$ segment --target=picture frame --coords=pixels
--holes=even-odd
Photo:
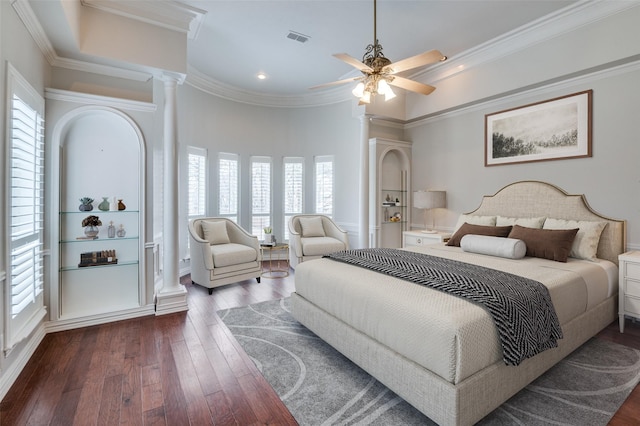
[[[592,89],[485,115],[485,167],[517,163],[522,163],[575,158],[592,157]]]

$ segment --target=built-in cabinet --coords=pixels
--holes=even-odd
[[[369,142],[369,168],[370,176],[369,180],[370,247],[378,247],[397,248],[402,247],[402,236],[411,222],[411,187],[410,183],[411,151],[411,142],[377,138],[371,138]]]

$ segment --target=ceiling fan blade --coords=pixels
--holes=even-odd
[[[341,53],[337,54],[334,54],[333,56],[343,61],[361,71],[373,72],[372,68],[368,66],[356,59],[345,53]]]
[[[434,86],[428,85],[411,80],[397,76],[393,76],[393,78],[389,77],[388,84],[398,87],[411,91],[425,95],[429,95],[431,93],[436,89]]]
[[[308,89],[315,89],[327,87],[337,85],[348,83],[358,80],[360,80],[364,77],[353,77],[345,79],[336,81],[322,84],[311,87]]]
[[[437,62],[445,60],[447,57],[437,50],[432,50],[396,62],[388,65],[383,68],[382,71],[388,73],[393,74]]]

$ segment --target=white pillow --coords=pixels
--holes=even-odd
[[[594,261],[596,260],[596,254],[601,234],[604,228],[607,224],[606,222],[588,221],[582,221],[558,219],[547,218],[542,229],[572,229],[579,228],[572,245],[572,248],[569,257]]]
[[[496,226],[496,216],[484,216],[465,214],[461,214],[455,227],[453,233],[459,229],[464,223],[468,223],[474,225],[492,226]]]
[[[319,216],[315,216],[313,217],[300,217],[299,220],[301,226],[302,232],[302,237],[325,237],[325,232],[322,223],[322,218]]]
[[[224,244],[231,243],[227,232],[226,221],[202,221],[201,223],[204,237],[211,245]]]
[[[524,257],[526,253],[526,245],[523,241],[518,239],[482,235],[466,234],[461,240],[460,246],[463,251],[513,259],[520,259]]]
[[[496,226],[500,226],[517,225],[525,227],[532,228],[540,229],[542,228],[546,218],[542,217],[519,218],[509,217],[497,216],[496,221]]]

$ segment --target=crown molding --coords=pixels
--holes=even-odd
[[[278,96],[246,91],[230,85],[225,84],[206,75],[191,66],[188,65],[187,76],[185,83],[199,90],[218,97],[236,102],[244,103],[257,106],[278,107],[313,107],[329,105],[352,100],[353,97],[350,91],[343,88],[314,92],[307,95],[285,96]]]
[[[189,38],[194,39],[197,37],[205,17],[207,11],[179,2],[163,0],[147,1],[115,0],[80,0],[83,6],[91,7],[105,12],[117,15],[174,31],[187,34]]]
[[[449,109],[409,120],[405,122],[404,129],[409,129],[472,112],[478,112],[491,108],[497,110],[506,108],[511,105],[530,101],[533,96],[555,96],[559,91],[568,90],[578,90],[577,87],[587,87],[591,84],[605,78],[609,78],[634,72],[640,71],[640,54],[626,62],[609,64],[589,70],[585,73],[557,78],[531,87],[521,88],[514,92],[505,93],[476,101]]]
[[[522,26],[518,28],[461,53],[412,76],[413,79],[433,84],[467,70],[496,60],[522,50],[531,46],[554,38],[563,34],[569,33],[577,29],[639,5],[638,1],[608,1],[604,0],[588,1],[582,0],[564,8]]]
[[[106,107],[110,107],[121,110],[125,110],[147,112],[155,112],[157,108],[156,104],[151,103],[124,99],[78,92],[49,88],[45,88],[45,98],[47,99],[75,103],[85,105],[98,105]]]
[[[11,4],[18,16],[21,20],[37,45],[45,57],[49,64],[53,64],[57,56],[53,47],[29,3],[28,0],[12,0]]]

